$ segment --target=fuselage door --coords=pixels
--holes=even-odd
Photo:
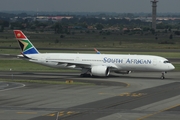
[[[153,65],[156,66],[157,64],[157,59],[153,59]]]
[[[78,55],[75,59],[76,62],[81,62],[81,59]]]

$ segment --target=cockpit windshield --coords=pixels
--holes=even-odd
[[[170,61],[164,61],[164,63],[170,63]]]

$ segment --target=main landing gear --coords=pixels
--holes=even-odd
[[[82,69],[80,76],[81,77],[91,77],[92,76],[89,69]]]
[[[91,77],[93,75],[89,74],[80,74],[80,77]]]
[[[165,79],[165,74],[168,72],[162,72],[161,79]]]

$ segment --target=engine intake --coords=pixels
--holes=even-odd
[[[109,68],[106,66],[93,66],[91,70],[92,75],[96,76],[103,77],[109,76],[110,72]]]

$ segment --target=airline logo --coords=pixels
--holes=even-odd
[[[123,59],[115,58],[110,58],[104,57],[103,62],[106,63],[123,63]]]
[[[38,52],[28,39],[20,30],[14,30],[14,33],[18,41],[22,51],[23,51],[23,54],[37,54]]]
[[[22,51],[26,51],[31,48],[34,47],[28,42],[30,41],[24,40],[20,40],[22,41],[18,40],[19,43],[21,47]]]
[[[133,64],[151,64],[153,62],[151,60],[145,59],[127,59],[126,63]]]
[[[27,39],[25,35],[20,31],[19,30],[15,30],[14,32],[17,39]]]
[[[120,63],[133,64],[152,64],[152,61],[147,59],[132,59],[128,58],[126,61],[122,59],[116,58],[112,58],[104,57],[103,62],[106,63]]]

